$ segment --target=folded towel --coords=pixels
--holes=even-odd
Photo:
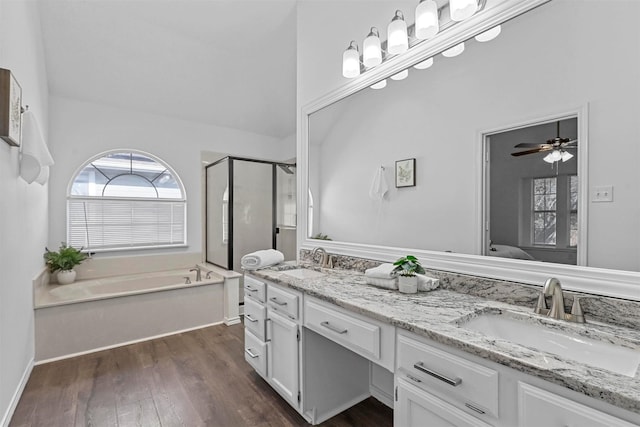
[[[368,277],[386,279],[396,277],[392,272],[396,266],[390,263],[384,263],[377,267],[365,270],[365,276]]]
[[[35,181],[43,185],[48,180],[48,167],[54,164],[53,160],[38,125],[36,118],[29,109],[23,115],[23,127],[20,169],[20,175],[27,183],[31,183]]]
[[[366,283],[378,287],[388,289],[397,289],[398,287],[397,283],[396,278],[381,278],[365,277]]]
[[[434,278],[426,275],[421,274],[417,274],[418,280],[418,291],[430,291],[436,289],[439,285],[439,279]]]
[[[282,252],[272,249],[262,250],[244,255],[241,259],[241,267],[247,270],[253,270],[277,264],[284,261],[284,255]]]
[[[370,188],[369,195],[371,199],[375,201],[379,201],[383,199],[388,190],[388,185],[384,173],[384,167],[379,167],[376,172]]]

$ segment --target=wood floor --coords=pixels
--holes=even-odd
[[[307,424],[301,416],[286,403],[252,369],[243,359],[243,325],[229,327],[221,325],[42,365],[35,367],[10,423],[10,427],[31,426],[63,427],[70,426],[262,426],[303,426]],[[392,426],[392,410],[371,398],[326,422],[322,426]]]

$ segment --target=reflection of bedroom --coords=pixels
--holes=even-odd
[[[534,260],[576,265],[577,256],[577,149],[567,150],[574,156],[564,161],[560,160],[550,163],[543,159],[549,154],[549,150],[518,156],[510,155],[528,148],[513,148],[519,143],[543,143],[557,136],[557,121],[490,135],[488,143],[490,164],[488,177],[489,195],[489,226],[487,255],[517,259]],[[560,137],[574,140],[577,136],[577,118],[560,120]]]

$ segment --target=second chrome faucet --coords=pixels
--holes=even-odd
[[[538,299],[535,309],[535,313],[545,315],[553,319],[564,320],[572,322],[581,323],[585,323],[584,315],[578,297],[574,297],[571,313],[565,313],[564,297],[560,281],[555,278],[549,278],[546,281]],[[546,298],[551,295],[551,309],[547,307]]]

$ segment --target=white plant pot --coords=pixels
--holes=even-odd
[[[72,269],[73,270],[62,270],[57,273],[57,280],[60,285],[65,285],[70,284],[74,282],[76,277],[76,271]]]
[[[417,292],[418,282],[418,276],[398,276],[398,285],[400,293],[407,293],[409,294]]]

